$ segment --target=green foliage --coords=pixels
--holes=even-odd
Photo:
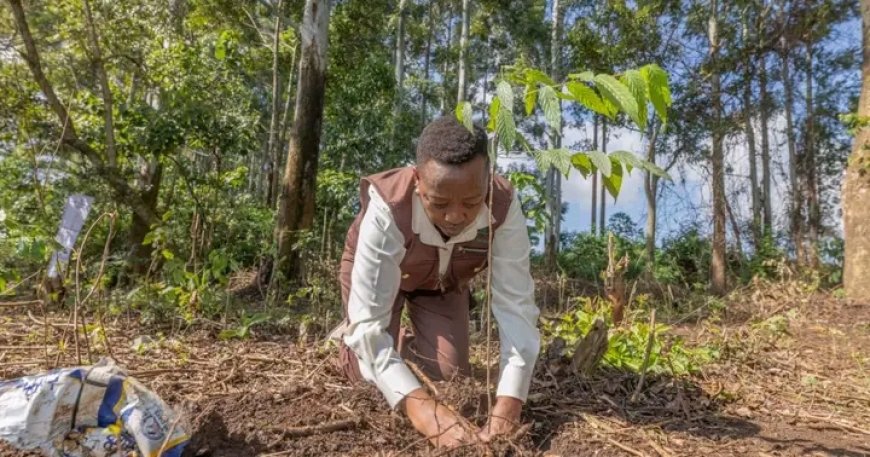
[[[251,334],[251,328],[257,325],[268,321],[269,317],[268,314],[262,313],[257,313],[255,314],[242,316],[240,324],[231,328],[225,329],[220,332],[218,336],[220,340],[241,339],[247,339]]]
[[[585,280],[591,282],[600,282],[602,273],[608,265],[607,246],[608,234],[598,235],[582,232],[566,236],[559,254],[559,264],[562,269],[569,277]],[[645,263],[643,253],[644,245],[639,239],[624,238],[615,232],[617,258],[628,253],[630,260],[626,273],[626,278],[630,280],[637,278],[644,269]],[[613,231],[614,227],[619,232],[638,230],[625,227],[619,212],[611,216],[609,230]]]
[[[709,239],[702,236],[697,228],[690,227],[662,242],[662,248],[657,254],[656,265],[654,271],[654,275],[657,280],[667,283],[680,285],[688,289],[701,291],[706,290],[709,274],[711,247]]]
[[[527,220],[531,221],[530,232],[530,236],[534,239],[536,234],[543,232],[547,219],[547,213],[544,195],[544,190],[539,178],[531,173],[523,171],[511,171],[505,174],[519,196],[520,201],[523,212]]]
[[[652,332],[654,339],[647,366],[647,371],[654,374],[669,374],[681,376],[697,372],[704,365],[718,358],[718,351],[712,347],[688,347],[680,337],[669,334],[670,326],[658,323],[652,329],[642,313],[633,313],[628,320],[630,324],[614,328],[610,319],[612,312],[609,306],[599,306],[592,300],[580,297],[577,308],[567,312],[554,319],[544,321],[541,327],[542,335],[546,342],[558,337],[565,341],[565,355],[570,356],[578,341],[591,329],[594,322],[598,319],[604,320],[610,328],[608,348],[602,362],[616,368],[636,372],[642,370],[646,348]]]

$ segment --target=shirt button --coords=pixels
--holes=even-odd
[[[410,275],[409,273],[405,273],[401,275],[402,279],[407,279]]]

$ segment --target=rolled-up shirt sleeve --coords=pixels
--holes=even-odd
[[[401,273],[399,265],[405,254],[404,239],[393,218],[389,208],[372,187],[369,192],[370,200],[361,224],[351,277],[351,285],[348,300],[348,316],[349,324],[343,341],[357,356],[362,377],[376,385],[386,398],[391,407],[396,407],[403,398],[421,385],[394,348],[394,341],[388,330],[392,314],[393,304],[399,289]]]
[[[537,326],[539,310],[534,301],[534,285],[530,270],[530,252],[531,248],[525,219],[518,199],[515,194],[505,221],[495,233],[493,243],[492,272],[492,310],[498,324],[500,341],[500,376],[496,395],[513,397],[525,401],[528,394],[530,383],[540,347],[540,336]]]

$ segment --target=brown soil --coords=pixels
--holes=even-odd
[[[648,377],[637,403],[629,401],[638,381],[636,374],[605,368],[587,380],[569,376],[561,364],[543,360],[539,365],[523,421],[534,423],[529,434],[517,442],[497,442],[492,455],[611,456],[774,456],[815,455],[870,456],[870,308],[827,297],[779,289],[760,297],[748,292],[730,304],[725,317],[714,325],[711,320],[676,325],[673,330],[696,344],[718,344],[723,356],[697,376],[677,378],[666,376]],[[441,455],[417,435],[403,415],[390,410],[374,387],[348,385],[333,366],[336,349],[322,342],[299,343],[288,336],[256,334],[251,340],[226,342],[215,339],[215,328],[199,328],[161,339],[155,332],[121,319],[106,324],[113,355],[133,375],[158,392],[168,402],[183,411],[192,439],[185,455],[219,457],[269,455]],[[26,309],[7,307],[0,311],[0,379],[8,379],[45,369],[44,327],[27,317]],[[482,382],[469,380],[438,385],[443,399],[479,426],[485,421],[486,401]],[[61,329],[49,329],[48,352],[52,364],[56,356]],[[135,352],[129,344],[137,335],[152,335],[156,341]],[[484,455],[485,449],[468,446],[449,455]],[[91,341],[95,359],[109,352],[103,343]],[[60,365],[76,364],[74,351],[67,348]],[[52,322],[66,322],[61,314],[49,316]],[[0,446],[0,455],[16,455]]]

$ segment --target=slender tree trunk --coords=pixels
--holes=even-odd
[[[469,7],[470,0],[462,0],[461,23],[461,28],[459,48],[458,76],[457,105],[465,101],[467,93],[467,59],[469,35],[470,17]]]
[[[789,177],[791,189],[790,220],[790,232],[795,251],[796,261],[800,264],[805,264],[805,256],[802,229],[803,219],[802,214],[801,187],[798,170],[800,166],[800,159],[796,150],[795,133],[793,119],[793,83],[790,72],[789,43],[783,38],[781,55],[782,63],[781,67],[785,99],[786,134],[787,138],[789,162]]]
[[[279,153],[276,165],[276,171],[274,177],[275,183],[280,182],[281,178],[280,171],[284,168],[286,160],[286,156],[281,153],[286,150],[288,130],[290,126],[289,122],[292,104],[295,100],[295,95],[293,91],[293,84],[295,80],[296,72],[296,60],[297,52],[294,48],[287,78],[287,85],[284,97],[284,105],[281,112],[281,119],[279,127],[279,137],[277,147]]]
[[[766,60],[763,54],[760,56],[758,69],[759,73],[759,91],[760,97],[759,106],[761,134],[762,185],[763,203],[763,217],[764,233],[765,237],[771,236],[773,229],[771,182],[771,163],[769,143],[769,108],[770,102],[768,98]]]
[[[274,207],[277,196],[278,168],[280,150],[278,146],[280,105],[281,95],[280,73],[279,69],[281,22],[283,0],[279,0],[275,11],[275,15],[272,52],[272,93],[271,116],[267,149],[269,181],[269,186],[266,196],[266,207]]]
[[[718,66],[719,51],[718,18],[718,0],[711,0],[711,14],[708,25],[709,51],[709,58],[711,73],[711,102],[713,107],[712,154],[711,160],[712,178],[713,220],[713,234],[711,268],[711,290],[714,294],[723,295],[726,289],[726,213],[724,168],[721,92],[720,81],[720,70]]]
[[[278,203],[278,218],[276,230],[277,248],[277,261],[273,276],[273,284],[278,281],[282,274],[291,280],[301,281],[303,273],[298,256],[294,254],[293,246],[297,239],[299,232],[310,228],[314,219],[317,169],[324,102],[330,0],[306,0],[301,31],[301,50],[294,123],[289,140],[288,155]]]
[[[545,266],[551,270],[555,270],[560,241],[562,208],[561,201],[561,175],[557,169],[551,166],[546,174],[547,207],[550,218],[547,229],[547,236],[545,240]],[[559,0],[554,0],[553,4],[551,37],[550,76],[554,81],[559,81],[561,77],[561,48],[562,8]],[[554,128],[547,124],[546,136],[548,149],[555,149],[561,147],[562,126],[560,121],[560,125]]]
[[[448,101],[449,88],[447,75],[449,74],[449,59],[443,59],[441,73],[442,78],[440,104],[440,115],[446,115],[448,108]],[[446,17],[447,15],[447,27],[445,39],[445,53],[449,54],[452,42],[454,38],[452,19],[452,8],[448,7]]]
[[[735,247],[741,261],[744,257],[742,241],[742,235],[738,221],[736,215],[733,210],[731,205],[728,201],[728,199],[724,199],[726,211],[734,236]]]
[[[595,234],[597,230],[597,217],[598,205],[597,201],[598,189],[598,174],[595,170],[592,175],[591,196],[591,212],[590,233]],[[592,150],[596,151],[599,150],[598,132],[599,128],[599,117],[597,114],[593,116],[594,121],[593,126],[593,141]]]
[[[427,40],[424,60],[423,83],[421,91],[421,114],[420,119],[421,129],[427,125],[428,121],[428,97],[429,93],[428,86],[430,82],[430,68],[432,45],[434,30],[434,8],[435,0],[430,0],[428,9],[427,30]]]
[[[809,265],[814,268],[818,268],[819,264],[818,246],[821,229],[821,213],[819,199],[817,177],[817,168],[815,148],[815,126],[813,84],[814,75],[813,68],[814,61],[812,36],[807,39],[806,48],[807,67],[806,84],[806,123],[804,157],[802,169],[805,180],[806,198],[808,213],[808,249],[807,253]]]
[[[850,298],[864,304],[870,304],[870,282],[867,277],[870,272],[870,203],[870,181],[867,171],[870,160],[870,127],[865,126],[857,132],[846,173],[843,194],[845,240],[844,289]],[[862,77],[862,88],[858,108],[858,117],[865,119],[870,118],[870,0],[861,0],[863,54]]]
[[[657,221],[657,191],[658,177],[647,171],[644,178],[644,185],[647,207],[647,217],[645,235],[645,245],[649,271],[653,270],[655,263],[655,248]],[[655,165],[656,153],[655,145],[659,130],[659,125],[654,121],[650,123],[649,143],[647,150],[647,161]]]
[[[752,125],[752,71],[751,53],[746,53],[744,64],[743,105],[744,129],[747,141],[749,160],[750,188],[752,219],[752,234],[755,251],[759,251],[762,241],[761,198],[759,190],[757,163],[757,155],[754,129]],[[743,16],[743,42],[748,46],[750,33],[747,18]]]
[[[606,234],[606,189],[603,176],[600,180],[601,183],[600,190],[599,225],[599,234],[602,235]],[[606,118],[602,118],[602,136],[601,151],[605,154],[607,154],[608,138],[608,130],[607,132],[608,122]],[[594,188],[593,192],[597,192],[599,190]]]
[[[114,136],[113,117],[113,112],[114,106],[112,93],[105,67],[96,27],[94,23],[89,0],[84,0],[83,4],[85,13],[86,21],[88,25],[88,34],[92,49],[92,64],[99,81],[103,99],[104,117],[104,129],[106,140],[105,150],[108,165],[114,168],[117,164],[117,156]]]
[[[398,16],[397,33],[395,55],[395,70],[394,68],[397,91],[400,95],[403,89],[405,72],[404,71],[405,50],[406,46],[405,41],[406,0],[400,0],[398,7]]]

